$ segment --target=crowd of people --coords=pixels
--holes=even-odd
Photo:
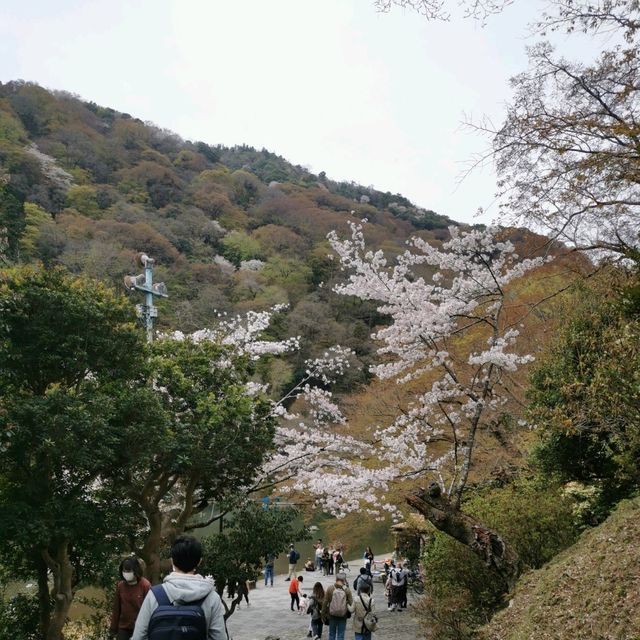
[[[377,619],[373,597],[374,576],[380,578],[385,587],[386,604],[390,611],[402,611],[407,605],[408,572],[401,564],[386,558],[383,571],[375,571],[374,554],[369,546],[363,553],[363,564],[350,586],[344,569],[349,570],[341,547],[326,547],[319,539],[315,546],[315,561],[305,561],[305,570],[319,572],[324,576],[335,575],[334,583],[325,588],[319,580],[315,582],[309,595],[301,590],[306,576],[295,573],[300,554],[292,543],[287,554],[289,569],[286,579],[291,611],[309,615],[307,637],[320,640],[326,626],[329,640],[344,640],[349,618],[351,619],[355,640],[370,640],[377,626]],[[154,626],[164,616],[164,624],[169,624],[177,609],[188,617],[193,614],[195,622],[201,626],[202,638],[209,640],[226,640],[223,604],[211,581],[195,573],[203,555],[200,543],[190,536],[180,536],[171,547],[172,571],[160,585],[152,586],[143,575],[142,563],[133,556],[122,561],[119,568],[120,579],[116,587],[110,626],[112,636],[117,640],[146,640],[153,637]],[[274,585],[274,555],[265,557],[264,569],[265,587]],[[249,604],[248,584],[227,585],[229,597],[234,598],[237,594]]]
[[[363,564],[353,582],[353,591],[347,581],[345,570],[350,568],[344,559],[342,546],[325,546],[320,538],[314,546],[315,562],[309,557],[304,564],[305,572],[321,572],[324,576],[335,575],[335,582],[325,590],[321,582],[316,581],[309,597],[301,592],[301,585],[304,581],[304,575],[294,575],[299,554],[292,544],[288,552],[289,573],[285,581],[289,582],[288,590],[291,597],[290,606],[292,611],[305,612],[311,616],[307,636],[316,640],[321,640],[324,627],[327,627],[329,640],[344,640],[348,622],[351,617],[355,640],[370,640],[377,627],[377,619],[373,597],[374,581],[374,553],[368,545],[363,554]],[[396,567],[390,562],[385,567],[383,582],[388,585],[388,602],[391,609],[394,602],[403,602],[402,587],[398,590],[394,585],[403,582],[404,576],[394,578]]]
[[[326,592],[321,582],[315,582],[310,597],[300,593],[300,585],[305,577],[301,575],[290,581],[289,592],[291,596],[291,611],[296,603],[298,612],[306,612],[310,617],[307,636],[316,640],[321,640],[325,625],[327,627],[329,640],[344,640],[347,626],[348,619],[352,618],[353,629],[355,640],[371,640],[372,632],[377,628],[377,620],[374,613],[374,605],[369,584],[360,584],[355,597],[347,583],[346,573],[340,571],[335,573],[335,582],[327,587]]]

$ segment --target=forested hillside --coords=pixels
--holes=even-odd
[[[333,229],[345,230],[347,222],[367,218],[367,239],[392,254],[398,254],[407,238],[416,232],[431,239],[444,237],[451,220],[413,205],[405,198],[349,183],[335,182],[291,164],[275,154],[245,146],[229,148],[180,139],[177,135],[131,116],[80,99],[67,93],[50,92],[32,83],[12,82],[0,86],[0,227],[7,228],[7,257],[13,261],[63,265],[72,272],[104,279],[121,288],[123,275],[140,271],[134,256],[142,250],[156,259],[158,280],[165,280],[171,297],[161,305],[160,328],[175,327],[187,331],[209,325],[215,312],[228,313],[265,309],[279,303],[289,305],[279,327],[283,335],[301,335],[303,347],[288,371],[273,372],[272,378],[285,382],[304,359],[336,342],[351,347],[368,364],[370,327],[377,321],[372,306],[350,302],[331,294],[329,286],[337,269],[327,256],[326,234]]]

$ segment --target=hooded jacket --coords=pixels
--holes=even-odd
[[[198,574],[189,574],[173,572],[164,578],[163,585],[168,597],[172,603],[185,604],[205,598],[202,604],[208,630],[207,640],[227,640],[224,619],[224,610],[219,596],[215,591],[213,582]],[[147,640],[149,623],[152,613],[159,606],[153,592],[149,591],[142,605],[136,622],[132,640]]]

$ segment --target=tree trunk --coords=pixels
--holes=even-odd
[[[161,566],[160,551],[162,544],[162,514],[157,506],[154,511],[146,514],[149,525],[149,531],[140,554],[146,565],[145,572],[146,576],[152,584],[158,584],[160,580]]]
[[[49,640],[63,640],[63,629],[68,617],[69,610],[74,597],[73,588],[74,569],[69,557],[68,541],[64,540],[58,543],[55,552],[55,556],[51,556],[47,549],[43,551],[43,558],[53,575],[53,609],[51,613],[45,638]]]
[[[49,589],[48,572],[47,563],[38,555],[36,562],[38,590],[39,614],[39,629],[40,637],[45,638],[47,635],[51,612],[51,601]]]
[[[423,515],[440,531],[449,535],[467,546],[483,560],[487,566],[504,580],[507,590],[512,591],[521,571],[521,566],[519,558],[512,546],[495,531],[487,527],[475,518],[462,512],[445,497],[440,495],[440,488],[434,484],[428,490],[420,489],[407,496],[406,500],[409,505]]]

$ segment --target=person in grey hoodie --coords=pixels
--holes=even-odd
[[[183,604],[200,600],[204,598],[202,605],[208,629],[207,640],[227,640],[224,619],[224,610],[219,596],[215,591],[213,582],[196,573],[197,566],[201,563],[202,549],[199,541],[190,536],[181,536],[176,539],[171,548],[171,555],[174,571],[164,578],[163,585],[168,597],[172,603]],[[149,622],[152,614],[158,605],[155,595],[150,590],[143,603],[137,618],[133,634],[132,640],[147,640]]]

